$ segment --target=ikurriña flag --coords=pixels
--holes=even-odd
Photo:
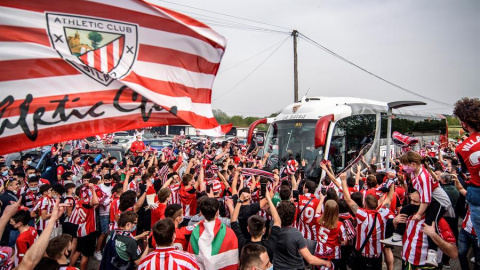
[[[226,133],[232,125],[220,126],[214,118],[211,107],[211,91],[226,45],[225,38],[204,24],[186,16],[159,6],[152,0],[87,1],[39,0],[2,0],[0,4],[0,126],[0,154],[7,153],[62,141],[121,130],[163,125],[190,124],[207,135],[216,136]]]

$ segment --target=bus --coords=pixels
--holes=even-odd
[[[287,161],[292,158],[300,162],[306,159],[305,177],[314,180],[319,180],[324,175],[319,166],[321,161],[329,160],[335,173],[337,174],[348,169],[362,157],[370,160],[374,155],[379,162],[386,158],[387,130],[387,103],[360,98],[344,97],[304,97],[301,101],[288,105],[274,118],[266,118],[258,120],[250,126],[247,141],[252,142],[253,131],[258,124],[269,124],[268,130],[265,137],[262,155],[268,152],[269,154],[265,170],[271,170],[284,166]],[[448,130],[446,119],[443,115],[426,112],[419,110],[393,109],[392,132],[396,131],[408,136],[413,137],[420,142],[411,150],[415,150],[433,141],[437,142],[447,140]],[[400,153],[402,149],[391,144],[391,156]]]

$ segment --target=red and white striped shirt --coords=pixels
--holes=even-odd
[[[194,255],[187,252],[176,250],[175,247],[157,247],[154,251],[150,252],[141,262],[137,270],[153,270],[157,269],[168,270],[187,270],[200,269],[196,259]]]
[[[346,241],[347,239],[346,229],[345,228],[343,222],[339,221],[337,223],[337,228],[329,229],[322,225],[318,225],[317,240],[317,244],[316,248],[315,255],[320,258],[337,259],[341,259],[341,242]]]
[[[389,209],[384,207],[380,207],[377,211],[359,208],[355,216],[357,221],[357,225],[356,232],[357,236],[355,246],[356,250],[360,250],[361,246],[365,240],[368,233],[372,227],[374,222],[375,213],[378,212],[377,216],[377,220],[371,236],[367,241],[365,247],[362,252],[362,256],[371,258],[380,256],[382,252],[382,246],[380,240],[384,238],[384,234],[385,226],[387,220],[390,213]]]
[[[87,199],[82,199],[77,202],[78,208],[80,212],[81,214],[82,212],[81,218],[78,229],[77,234],[78,237],[83,237],[88,235],[96,230],[96,220],[95,207],[89,205],[89,200]]]
[[[439,184],[433,178],[429,173],[427,169],[425,169],[422,164],[422,168],[418,176],[415,176],[413,172],[411,175],[412,183],[413,188],[419,192],[420,198],[420,202],[423,203],[430,203],[432,199],[432,191],[436,188],[437,188]]]
[[[315,217],[315,213],[319,203],[319,200],[309,193],[304,194],[306,195],[299,195],[299,211],[302,211],[299,221],[297,225],[297,229],[303,234],[304,238],[315,241],[317,240],[317,221]],[[312,196],[314,198],[311,200]]]
[[[167,205],[174,204],[181,204],[180,197],[178,192],[180,188],[180,183],[176,183],[176,184],[171,185],[168,187],[171,191],[171,199],[167,204]]]
[[[467,233],[471,234],[476,237],[477,236],[471,220],[470,213],[470,208],[468,208],[467,212],[464,219],[462,223],[462,227]]]
[[[424,233],[423,229],[424,219],[417,221],[413,220],[411,216],[407,222],[406,230],[403,236],[403,240],[402,259],[409,262],[411,264],[417,266],[424,266],[427,258],[428,250],[428,236]],[[447,243],[455,244],[456,242],[455,238],[447,222],[442,218],[439,221],[437,226],[440,237],[444,239]],[[438,254],[437,258],[441,258],[442,254]]]
[[[53,210],[55,203],[55,201],[49,197],[47,196],[43,196],[45,197],[42,197],[38,200],[36,205],[33,209],[33,211],[37,211],[38,210],[39,215],[37,221],[35,225],[35,229],[41,231],[45,229],[47,225],[49,220],[43,220],[41,217],[41,211],[46,209],[47,213],[47,214],[51,214]],[[57,221],[54,227],[54,228],[58,227],[59,223],[58,221]]]

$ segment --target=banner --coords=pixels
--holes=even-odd
[[[129,0],[109,1],[96,1],[27,0],[23,1],[3,0],[0,4],[0,146],[0,154],[8,153],[61,141],[117,131],[153,126],[189,124],[209,136],[218,136],[228,132],[232,125],[220,126],[214,118],[211,107],[211,88],[226,46],[225,38],[200,22],[170,10],[154,5],[152,1]]]

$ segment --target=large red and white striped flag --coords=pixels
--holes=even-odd
[[[191,18],[156,5],[154,0],[78,0],[73,2],[60,0],[1,0],[0,5],[0,146],[0,154],[7,153],[62,141],[121,130],[163,125],[190,124],[207,135],[216,136],[227,132],[232,125],[220,126],[214,118],[211,107],[211,89],[226,46],[225,38],[207,26]]]

